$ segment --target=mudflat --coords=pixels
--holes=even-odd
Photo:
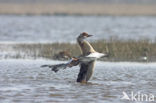
[[[139,15],[156,15],[156,4],[123,4],[105,3],[68,3],[42,3],[36,2],[38,3],[0,3],[0,14],[28,14],[37,15],[48,14],[50,15],[55,14],[72,15],[128,15],[132,16]]]

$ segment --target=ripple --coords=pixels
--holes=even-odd
[[[151,93],[155,93],[156,78],[152,78],[156,76],[155,71],[156,63],[152,63],[147,65],[139,63],[126,63],[98,62],[93,77],[89,82],[84,84],[79,83],[75,82],[79,71],[79,66],[68,70],[60,71],[58,73],[54,73],[49,69],[38,68],[43,64],[46,63],[54,64],[52,63],[62,63],[58,61],[36,60],[2,60],[0,63],[0,67],[4,67],[0,69],[0,82],[1,80],[0,89],[0,103],[29,103],[40,102],[47,103],[54,102],[63,103],[61,102],[68,103],[90,102],[96,103],[94,102],[107,103],[124,103],[124,101],[121,101],[120,98],[122,95],[122,91],[135,91],[135,92],[139,91]]]

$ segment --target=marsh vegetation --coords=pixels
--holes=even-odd
[[[136,40],[138,41],[133,40],[123,41],[113,38],[109,40],[100,40],[91,42],[96,51],[103,53],[108,53],[109,55],[109,57],[101,60],[115,61],[139,61],[143,60],[140,58],[144,57],[148,57],[148,61],[155,61],[156,59],[156,44],[155,42],[151,42],[148,40]],[[14,58],[34,58],[34,59],[38,58],[57,59],[53,57],[60,52],[65,51],[66,51],[73,56],[79,56],[81,52],[80,53],[79,46],[75,43],[39,43],[25,44],[20,43],[20,44],[1,44],[1,50],[2,49],[7,45],[7,49],[11,48],[12,51],[15,51],[14,56],[11,57]],[[5,58],[7,58],[10,56],[6,55]],[[3,45],[3,48],[2,46]]]

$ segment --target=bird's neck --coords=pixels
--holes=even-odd
[[[89,42],[85,40],[81,40],[77,39],[77,41],[80,47],[82,54],[85,55],[89,53],[92,53],[96,51],[94,49]]]

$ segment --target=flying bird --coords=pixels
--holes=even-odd
[[[103,57],[107,57],[109,55],[107,54],[100,53],[96,51],[95,51],[93,47],[91,45],[86,39],[89,37],[94,36],[92,35],[87,34],[89,33],[84,32],[80,34],[77,38],[77,42],[79,45],[81,51],[81,55],[79,57],[75,57],[71,58],[71,60],[66,63],[59,64],[55,65],[43,65],[40,67],[47,67],[52,68],[52,71],[57,72],[61,69],[66,69],[67,67],[71,68],[71,67],[79,65],[80,66],[80,70],[77,78],[77,82],[85,83],[89,82],[88,81],[91,77],[94,71],[96,60]]]

